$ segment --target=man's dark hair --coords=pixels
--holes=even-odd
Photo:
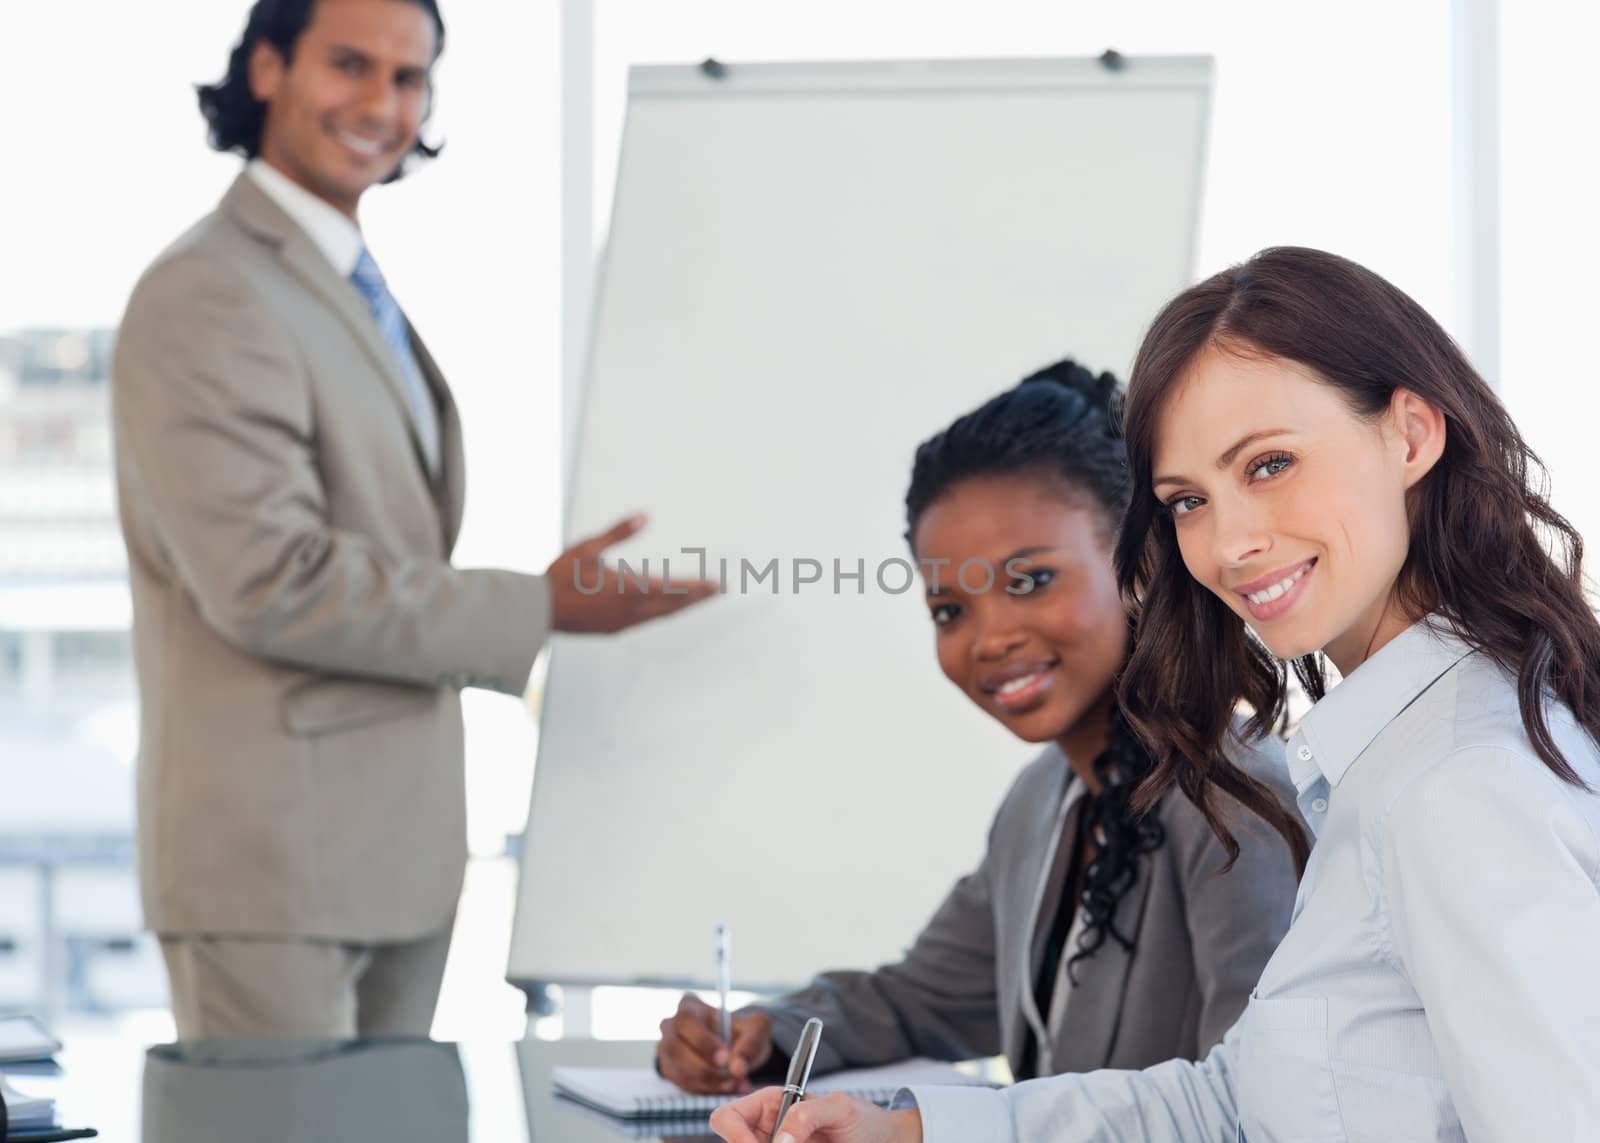
[[[258,42],[267,41],[289,64],[298,41],[311,20],[317,0],[256,0],[250,11],[242,37],[232,51],[224,77],[218,83],[196,85],[200,109],[209,126],[209,144],[218,151],[239,153],[250,159],[259,156],[267,104],[253,97],[249,80],[250,59]],[[444,50],[445,30],[437,0],[406,0],[423,8],[432,18],[438,31],[435,57]],[[419,136],[411,153],[425,159],[436,158],[443,146],[428,146]],[[407,164],[403,161],[383,182],[393,182],[402,177]]]

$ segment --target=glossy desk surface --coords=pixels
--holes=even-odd
[[[29,1093],[56,1095],[65,1125],[97,1127],[106,1143],[141,1140],[147,1143],[362,1143],[397,1140],[451,1143],[605,1143],[621,1139],[710,1139],[708,1130],[693,1123],[676,1125],[666,1137],[639,1131],[553,1097],[549,1078],[555,1065],[650,1067],[654,1045],[648,1041],[528,1040],[517,1043],[444,1044],[421,1040],[219,1043],[141,1046],[114,1042],[68,1043],[59,1075],[29,1074],[26,1069],[5,1069],[14,1084]]]

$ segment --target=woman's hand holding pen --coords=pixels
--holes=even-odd
[[[873,1104],[836,1093],[795,1103],[783,1120],[782,1133],[775,1143],[922,1143],[921,1113],[913,1110],[889,1112]],[[727,1143],[769,1143],[782,1097],[782,1089],[772,1086],[717,1109],[711,1118],[710,1127]]]
[[[689,1093],[729,1093],[750,1091],[749,1075],[769,1061],[773,1050],[770,1018],[756,1010],[733,1015],[731,1025],[731,1043],[725,1045],[718,1036],[718,1010],[692,994],[683,995],[676,1014],[660,1023],[661,1037],[657,1051],[658,1070],[667,1079]]]

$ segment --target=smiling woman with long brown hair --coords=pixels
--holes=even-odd
[[[1121,704],[1159,759],[1139,798],[1148,803],[1177,785],[1226,840],[1236,827],[1220,809],[1232,797],[1288,830],[1265,788],[1232,765],[1222,748],[1237,703],[1269,721],[1283,706],[1291,663],[1317,702],[1287,744],[1287,768],[1316,837],[1289,932],[1265,967],[1243,1016],[1206,1060],[1043,1080],[1000,1093],[917,1088],[894,1113],[833,1097],[794,1109],[778,1142],[1215,1140],[1382,1143],[1600,1139],[1600,745],[1600,628],[1585,599],[1579,538],[1543,495],[1537,461],[1501,404],[1436,322],[1399,289],[1352,262],[1311,249],[1273,248],[1180,294],[1155,320],[1135,365],[1125,420],[1133,492],[1116,553],[1121,584],[1138,608],[1138,639],[1120,688]],[[763,1092],[719,1113],[713,1123],[729,1140],[752,1143],[775,1101]],[[1327,688],[1324,658],[1344,677]]]

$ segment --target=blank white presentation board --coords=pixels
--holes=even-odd
[[[898,956],[958,876],[976,864],[997,799],[1033,752],[972,705],[939,674],[921,581],[908,585],[902,505],[915,444],[1029,371],[1066,355],[1125,377],[1143,330],[1164,300],[1191,281],[1211,80],[1206,58],[1129,58],[1113,69],[1094,59],[769,65],[635,68],[570,490],[569,534],[587,535],[635,508],[650,511],[652,526],[612,554],[654,572],[695,573],[700,548],[713,578],[727,562],[727,592],[703,606],[612,638],[562,637],[553,647],[507,977],[520,984],[710,981],[714,923],[732,924],[738,986],[798,983],[824,967],[867,966]]]

